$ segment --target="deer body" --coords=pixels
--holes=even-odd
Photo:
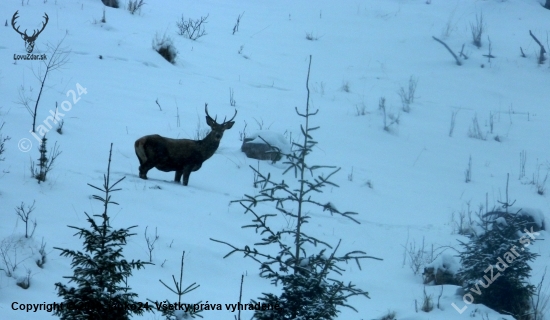
[[[191,172],[199,170],[203,162],[210,158],[218,148],[224,131],[231,128],[235,124],[233,120],[237,112],[229,121],[219,124],[207,114],[207,106],[205,106],[207,124],[211,127],[211,131],[203,140],[178,139],[166,138],[157,134],[144,136],[136,141],[134,146],[136,154],[140,163],[139,170],[139,176],[143,179],[147,179],[147,172],[154,167],[159,170],[166,172],[175,171],[175,181],[180,182],[183,175],[183,185],[187,186]]]

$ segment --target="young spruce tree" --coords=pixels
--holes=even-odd
[[[40,157],[38,160],[38,168],[36,167],[34,162],[31,162],[31,173],[34,178],[37,179],[38,183],[46,181],[47,174],[50,172],[54,163],[57,158],[61,153],[58,146],[56,141],[52,150],[50,150],[50,158],[47,157],[47,152],[46,145],[47,139],[45,135],[41,138],[41,143],[39,147]]]
[[[535,287],[527,281],[530,276],[531,268],[528,263],[532,261],[539,255],[530,251],[528,246],[533,242],[537,233],[527,227],[530,222],[519,213],[506,213],[497,218],[485,217],[480,226],[482,230],[471,235],[468,243],[460,242],[465,251],[460,253],[462,265],[457,275],[462,282],[462,286],[465,292],[465,299],[474,303],[481,303],[501,313],[511,314],[517,319],[532,319],[529,315],[530,306],[529,301],[534,292]]]
[[[307,164],[307,157],[317,143],[312,137],[312,132],[320,127],[311,127],[309,118],[319,111],[311,112],[309,108],[309,77],[311,62],[310,56],[306,85],[307,99],[305,113],[296,110],[298,115],[304,119],[305,124],[300,127],[304,140],[300,143],[293,143],[293,153],[285,155],[288,167],[284,172],[293,171],[295,180],[294,187],[284,181],[278,182],[270,180],[270,175],[266,175],[252,167],[258,177],[261,189],[256,196],[245,195],[244,199],[236,201],[245,209],[245,213],[251,213],[254,218],[252,224],[242,227],[254,229],[263,236],[259,243],[241,248],[220,240],[210,239],[233,248],[224,258],[238,251],[260,264],[260,276],[270,280],[273,285],[282,284],[282,293],[278,296],[271,293],[264,293],[258,300],[271,310],[254,309],[254,318],[264,320],[277,320],[290,319],[313,320],[334,319],[339,312],[338,307],[344,306],[356,310],[347,303],[347,299],[354,296],[362,296],[369,298],[368,293],[352,284],[334,278],[335,273],[342,275],[344,270],[339,264],[354,260],[360,268],[359,260],[368,258],[382,260],[367,255],[362,251],[354,251],[341,255],[336,254],[341,241],[334,247],[328,243],[304,232],[304,227],[311,219],[310,212],[317,210],[327,211],[332,215],[338,215],[359,223],[353,216],[356,212],[341,212],[330,202],[316,200],[314,194],[321,193],[326,186],[338,186],[329,179],[341,169],[333,166],[311,165]],[[269,219],[278,214],[263,214],[256,211],[256,206],[260,203],[273,203],[275,209],[287,219],[295,220],[293,226],[274,231],[269,225]],[[274,256],[259,250],[260,246],[272,246],[278,248],[278,253]],[[315,171],[332,170],[326,175],[321,174],[314,177]],[[314,250],[317,246],[322,247],[313,253],[307,252]],[[252,299],[251,304],[261,303]]]
[[[131,314],[141,315],[145,309],[150,310],[147,306],[140,305],[134,300],[137,296],[127,285],[127,280],[132,274],[132,270],[143,268],[147,262],[125,260],[122,251],[127,242],[127,238],[134,234],[129,231],[136,226],[114,230],[110,225],[108,213],[109,204],[119,205],[111,199],[111,193],[120,190],[114,188],[124,177],[110,185],[110,168],[112,149],[111,143],[107,172],[104,178],[103,189],[89,184],[88,185],[104,193],[104,196],[93,195],[93,198],[102,202],[104,207],[104,212],[100,215],[94,215],[102,220],[98,223],[86,213],[87,220],[92,227],[89,229],[72,226],[68,227],[78,230],[77,235],[84,240],[84,251],[76,251],[68,249],[54,248],[61,251],[60,255],[72,258],[73,276],[68,276],[69,282],[75,283],[77,287],[70,287],[59,282],[55,284],[59,297],[63,298],[63,308],[54,311],[54,315],[66,320],[87,320],[91,319],[112,320],[121,320],[130,319]]]

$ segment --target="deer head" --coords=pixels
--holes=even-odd
[[[225,117],[223,123],[219,124],[216,122],[217,116],[214,120],[209,114],[207,108],[207,104],[205,104],[206,121],[208,126],[210,126],[212,132],[208,135],[210,136],[211,134],[211,139],[216,142],[219,142],[221,139],[225,130],[229,129],[234,125],[234,121],[233,120],[237,113],[236,109],[234,115],[230,120],[226,121],[225,122]]]
[[[18,15],[18,11],[16,11],[13,16],[12,19],[11,23],[14,30],[21,35],[22,39],[25,41],[25,45],[27,53],[32,53],[32,52],[34,48],[35,42],[39,34],[43,31],[49,20],[49,16],[45,13],[44,15],[45,21],[44,21],[41,29],[39,30],[34,30],[33,34],[28,36],[26,28],[24,32],[20,32],[19,27],[16,26],[16,20],[19,16]]]

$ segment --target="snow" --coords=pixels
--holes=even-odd
[[[266,142],[273,147],[276,147],[281,153],[286,154],[290,154],[291,150],[291,147],[288,140],[286,139],[284,135],[278,132],[271,131],[267,130],[260,130],[249,134],[246,138],[253,139],[248,143],[257,144],[265,144]]]
[[[544,229],[545,227],[545,220],[543,212],[539,209],[535,208],[522,207],[520,212],[519,210],[519,212],[521,215],[530,217],[535,224],[540,228]],[[515,210],[515,207],[512,207],[512,210]]]
[[[433,262],[426,264],[427,268],[431,267],[435,270],[442,270],[442,271],[453,275],[457,273],[460,267],[459,262],[454,257],[454,256],[448,253],[443,253],[435,258]]]
[[[137,225],[123,252],[126,259],[150,260],[143,231],[157,229],[159,237],[153,252],[153,264],[134,272],[128,283],[140,301],[175,301],[177,297],[158,281],[171,282],[172,275],[179,275],[181,253],[185,250],[184,287],[194,282],[201,286],[182,298],[187,303],[238,303],[240,276],[244,274],[243,303],[259,297],[262,292],[280,292],[259,276],[259,264],[235,254],[225,259],[229,247],[210,241],[211,237],[240,246],[256,244],[260,236],[242,226],[250,223],[250,216],[232,201],[257,192],[250,165],[278,180],[292,181],[294,174],[277,165],[246,158],[240,150],[242,133],[266,129],[300,140],[302,119],[295,111],[305,111],[308,59],[311,54],[310,107],[319,113],[310,119],[316,142],[308,163],[342,167],[332,180],[340,187],[329,187],[316,197],[344,211],[354,211],[360,224],[322,212],[312,211],[305,231],[335,246],[342,239],[338,252],[361,250],[384,261],[364,260],[360,267],[349,263],[342,278],[369,292],[371,299],[353,298],[348,302],[359,310],[342,309],[338,319],[373,319],[395,310],[398,319],[463,319],[473,312],[488,313],[490,319],[512,318],[473,304],[461,315],[451,305],[465,305],[455,286],[444,285],[440,305],[430,313],[415,310],[415,301],[423,301],[422,275],[413,275],[406,260],[406,243],[425,241],[427,247],[460,246],[451,215],[470,202],[472,209],[487,203],[490,209],[509,198],[516,206],[533,208],[537,221],[547,220],[550,204],[548,192],[539,196],[536,184],[524,182],[527,176],[541,183],[550,168],[549,64],[537,65],[538,46],[529,35],[529,29],[545,44],[549,11],[542,8],[538,0],[479,1],[415,0],[314,1],[192,1],[182,0],[148,1],[137,16],[121,9],[105,8],[99,0],[0,1],[0,123],[6,122],[0,134],[9,136],[0,166],[0,200],[2,211],[0,245],[9,245],[7,254],[16,267],[14,278],[0,271],[0,319],[40,319],[50,316],[47,311],[25,312],[26,305],[59,302],[54,285],[72,274],[69,258],[61,257],[55,247],[82,251],[82,242],[68,226],[89,227],[84,211],[91,215],[103,212],[102,204],[91,197],[99,192],[87,185],[101,186],[107,166],[109,146],[113,142],[112,182],[124,177],[108,211],[115,229]],[[133,146],[136,139],[151,133],[173,138],[191,138],[205,126],[204,103],[214,118],[230,117],[238,110],[233,128],[226,131],[216,154],[190,175],[189,187],[173,183],[173,174],[151,169],[148,181],[138,178],[138,162]],[[48,54],[47,45],[62,42],[71,52],[68,64],[48,76],[38,109],[36,122],[42,125],[57,107],[64,124],[62,136],[55,132],[56,124],[47,133],[49,150],[56,141],[62,151],[45,183],[38,184],[30,175],[30,160],[38,160],[38,142],[29,131],[33,122],[26,108],[19,103],[21,89],[34,100],[39,90],[39,61],[13,60],[14,54],[25,55],[24,42],[9,24],[18,9],[18,24],[29,31],[41,26],[46,11],[50,22],[38,37],[33,54]],[[177,35],[176,22],[183,16],[193,18],[209,15],[205,36],[193,41]],[[155,35],[169,34],[178,52],[175,65],[168,62],[151,48]],[[549,262],[550,248],[544,240],[529,246],[541,256],[534,261],[531,281],[537,284]],[[13,208],[36,201],[31,218],[38,223],[30,242],[23,241],[25,229]],[[487,27],[480,50],[471,43],[470,24],[481,11]],[[403,112],[398,90],[407,87],[411,76],[419,80],[410,113]],[[385,96],[387,112],[401,117],[390,132],[384,130],[378,100]],[[469,58],[457,67],[452,56],[432,36],[442,39],[457,53],[462,47]],[[203,311],[204,319],[229,319],[235,315],[227,311]],[[46,243],[47,260],[41,269],[34,262],[42,240]],[[486,141],[467,136],[475,116]],[[28,290],[16,286],[16,278],[26,274],[32,272]],[[437,300],[442,287],[428,285],[425,290]],[[472,182],[464,183],[469,157],[472,161]],[[274,208],[260,204],[257,208],[262,214],[277,212]],[[231,34],[237,17],[243,13],[238,32]],[[294,223],[281,218],[272,220],[281,227]],[[519,155],[526,152],[524,178]],[[487,62],[489,36],[494,58]],[[233,89],[236,106],[230,106],[229,89]],[[456,116],[453,134],[449,134],[453,112]],[[306,40],[306,32],[318,36],[317,41]],[[242,319],[250,318],[252,311],[242,311]],[[157,319],[160,315],[144,314],[144,319]],[[77,94],[79,84],[88,92]],[[540,239],[548,238],[546,230],[541,232]],[[101,23],[104,8],[107,22]]]

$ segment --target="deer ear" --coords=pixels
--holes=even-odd
[[[207,116],[206,115],[206,120],[207,126],[208,124],[211,128],[215,123],[215,122],[211,117]]]
[[[235,122],[233,121],[229,121],[231,122],[227,122],[225,125],[225,128],[226,130],[232,128],[232,126],[233,126]]]

